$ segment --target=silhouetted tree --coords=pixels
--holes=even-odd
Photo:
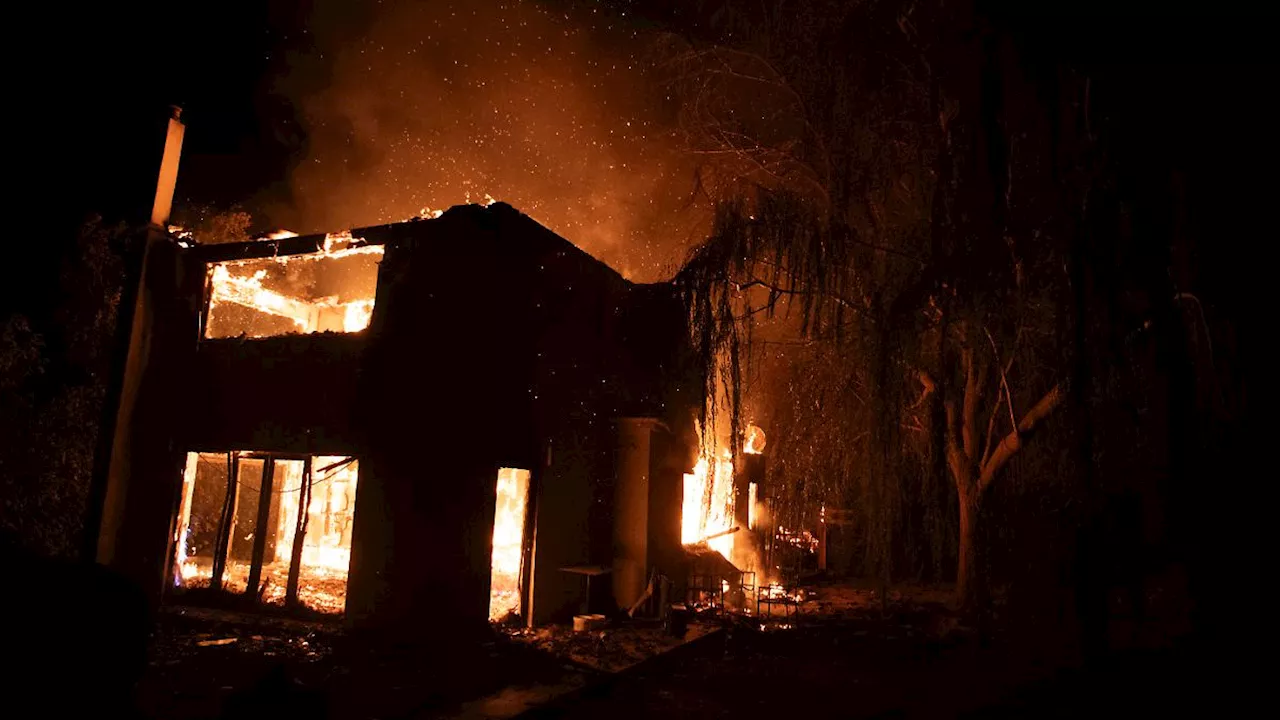
[[[1069,370],[1060,319],[1071,310],[1066,289],[1071,230],[1054,220],[1060,208],[1037,197],[1052,186],[1047,169],[1054,154],[1077,152],[1074,136],[1050,138],[1042,114],[1057,122],[1060,104],[1018,115],[1001,93],[1031,93],[1010,48],[968,6],[909,2],[844,5],[816,2],[793,6],[723,3],[729,48],[711,41],[669,42],[673,77],[691,150],[708,159],[700,187],[722,206],[710,239],[693,253],[678,279],[688,291],[703,357],[746,352],[760,319],[790,313],[800,337],[841,348],[824,358],[840,366],[862,407],[813,413],[809,421],[839,426],[806,452],[825,473],[854,487],[865,526],[869,570],[888,580],[909,475],[948,476],[958,501],[957,598],[969,609],[983,605],[979,526],[984,498],[1032,432],[1063,403]],[[1066,91],[1078,90],[1079,80],[1068,78]],[[911,447],[926,445],[913,462]]]
[[[127,225],[107,225],[95,217],[82,225],[74,245],[65,255],[60,276],[60,302],[42,333],[24,315],[9,315],[0,327],[0,433],[6,440],[0,447],[0,527],[12,540],[41,555],[71,557],[77,554],[97,439],[97,429],[110,371],[112,342],[124,275],[122,256],[135,234]]]

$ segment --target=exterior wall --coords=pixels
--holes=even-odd
[[[133,320],[114,431],[104,476],[97,480],[103,486],[96,559],[137,583],[151,602],[157,602],[163,588],[164,569],[171,540],[173,511],[180,489],[183,454],[172,442],[172,428],[181,404],[177,401],[186,383],[182,371],[189,365],[195,349],[198,304],[189,301],[204,283],[201,271],[177,246],[153,231],[148,241]]]
[[[469,218],[456,213],[418,227],[414,236],[389,243],[382,263],[370,339],[361,370],[357,416],[364,432],[369,476],[359,488],[348,606],[353,623],[466,634],[487,628],[488,586],[497,469],[502,466],[531,468],[533,455],[529,434],[529,374],[533,353],[528,344],[523,281],[499,255],[485,215]]]
[[[683,499],[683,475],[692,471],[697,452],[697,438],[691,434],[682,436],[672,429],[675,421],[652,428],[650,439],[650,455],[648,529],[648,555],[650,566],[655,567],[677,584],[676,590],[681,591],[686,577],[686,558],[681,541],[681,511]]]
[[[361,334],[316,334],[237,340],[202,340],[186,373],[178,421],[181,427],[180,444],[187,449],[227,451],[240,449],[317,454],[359,454],[360,434],[355,418],[358,371],[367,339]]]

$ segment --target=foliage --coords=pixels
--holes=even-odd
[[[135,234],[125,225],[110,226],[93,217],[81,227],[74,247],[64,260],[60,280],[62,301],[54,313],[49,327],[39,332],[27,317],[11,314],[0,328],[0,432],[6,439],[0,451],[0,532],[9,540],[43,555],[71,557],[78,553],[97,440],[97,430],[111,366],[111,348],[124,276],[123,255]]]
[[[235,207],[224,210],[208,204],[190,203],[176,207],[170,224],[179,227],[188,232],[198,244],[221,244],[246,241],[250,239],[249,229],[252,223],[252,216],[247,212]]]
[[[960,426],[946,424],[944,408],[964,406],[966,449],[978,417],[992,439],[1015,429],[1017,418],[1070,371],[1071,303],[1066,274],[1073,231],[1057,218],[1070,215],[1073,192],[1063,192],[1055,161],[1081,152],[1082,138],[1048,131],[1077,105],[1014,106],[991,100],[994,86],[1023,98],[1031,90],[1014,57],[977,20],[970,8],[930,3],[863,3],[836,14],[819,1],[783,12],[779,4],[724,4],[722,33],[708,42],[670,43],[690,148],[708,159],[707,193],[721,192],[715,228],[678,277],[690,301],[699,352],[710,361],[725,354],[767,359],[768,369],[741,372],[736,396],[770,420],[772,470],[783,492],[784,513],[813,525],[822,504],[852,509],[862,551],[861,570],[884,579],[903,570],[936,578],[955,550],[957,479],[947,470],[948,437],[959,442]],[[1065,89],[1081,87],[1069,77]]]

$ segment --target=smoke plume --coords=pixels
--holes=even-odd
[[[694,167],[673,138],[668,100],[647,69],[654,38],[624,17],[590,11],[556,12],[548,4],[467,0],[424,3],[381,3],[370,16],[358,18],[317,5],[307,24],[311,35],[276,82],[276,90],[296,105],[308,142],[290,177],[291,202],[278,204],[267,213],[274,222],[298,231],[327,231],[404,220],[423,211],[491,197],[511,204],[634,280],[650,281],[669,277],[707,224],[705,210],[690,203]]]

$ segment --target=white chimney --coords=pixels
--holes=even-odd
[[[170,217],[184,135],[185,127],[180,121],[181,107],[171,105],[171,116],[169,120],[166,138],[151,215],[151,224],[163,230],[166,226]]]

